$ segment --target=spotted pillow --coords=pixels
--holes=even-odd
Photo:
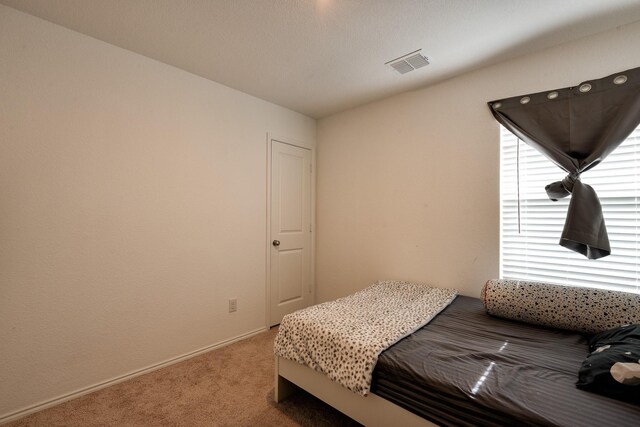
[[[490,315],[534,324],[587,333],[596,333],[619,326],[640,323],[640,295],[624,292],[558,285],[546,283],[511,280],[494,279],[486,282],[483,288],[481,297],[486,310]]]

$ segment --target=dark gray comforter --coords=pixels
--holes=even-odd
[[[381,354],[374,372],[372,392],[440,425],[451,426],[493,426],[497,425],[566,426],[640,426],[640,407],[575,388],[579,368],[588,351],[587,337],[580,334],[540,327],[492,317],[487,314],[479,299],[459,296],[451,305],[424,327],[396,344]]]

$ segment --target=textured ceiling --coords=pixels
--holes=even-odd
[[[163,62],[310,116],[317,118],[396,93],[428,85],[470,70],[632,22],[640,20],[640,0],[266,0],[0,0],[4,4],[93,37]],[[385,62],[420,48],[432,58],[432,64],[404,75],[396,74]]]

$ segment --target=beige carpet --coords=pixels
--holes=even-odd
[[[6,425],[11,427],[24,426],[358,426],[355,422],[307,393],[301,392],[279,404],[274,403],[274,361],[272,345],[276,332],[275,328],[256,336],[113,386],[101,390],[31,415]]]

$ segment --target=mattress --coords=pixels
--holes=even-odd
[[[479,299],[459,296],[454,302],[424,327],[394,345],[381,354],[373,374],[372,392],[405,408],[437,424],[445,426],[485,426],[508,425],[557,426],[637,426],[640,419],[640,406],[616,400],[575,388],[578,370],[588,353],[587,335],[536,326],[492,317],[488,315]]]

